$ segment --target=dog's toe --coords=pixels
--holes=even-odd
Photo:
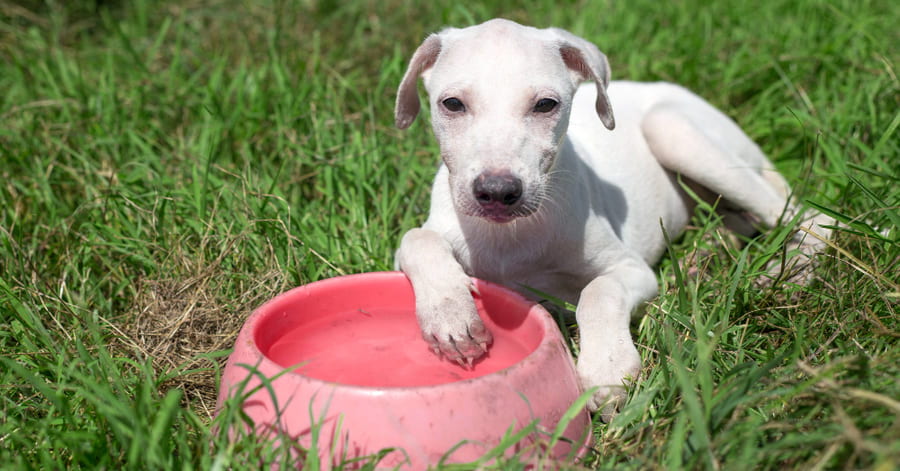
[[[622,343],[620,350],[594,355],[585,355],[583,351],[577,366],[578,372],[585,390],[595,389],[592,396],[587,404],[589,410],[596,411],[604,422],[609,422],[625,404],[627,400],[626,385],[631,384],[637,379],[641,369],[640,357],[632,342]]]
[[[492,342],[492,337],[489,331],[483,325],[480,321],[477,323],[479,332],[476,335],[472,335],[470,326],[468,335],[460,339],[452,339],[456,349],[463,358],[476,359],[487,353],[487,345]]]
[[[604,423],[608,423],[616,416],[627,400],[627,395],[624,387],[617,386],[611,387],[602,387],[598,389],[587,403],[587,408],[599,414],[601,419]]]
[[[417,314],[424,338],[432,350],[451,362],[456,362],[463,366],[468,366],[486,353],[492,341],[492,336],[480,317],[471,293],[471,280],[467,277],[463,277],[463,282],[457,283],[435,292],[445,294],[433,297],[417,296]]]
[[[474,361],[482,357],[487,353],[488,345],[493,341],[490,333],[482,324],[477,338],[467,335],[448,336],[441,338],[436,335],[430,335],[428,339],[429,345],[433,351],[449,361],[457,363],[464,367],[471,367]]]

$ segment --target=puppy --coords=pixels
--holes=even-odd
[[[433,184],[430,212],[424,226],[406,232],[396,255],[397,266],[408,275],[415,293],[417,316],[423,335],[435,352],[464,365],[485,354],[493,338],[475,311],[470,277],[477,277],[518,289],[527,286],[577,304],[580,350],[576,366],[585,388],[596,388],[588,407],[610,417],[625,398],[624,384],[638,375],[642,364],[628,327],[636,307],[657,295],[658,285],[653,268],[667,247],[662,227],[673,238],[684,230],[696,204],[681,185],[712,201],[719,199],[728,226],[749,234],[761,226],[770,227],[797,212],[789,202],[789,186],[757,146],[731,119],[688,90],[669,83],[611,82],[607,59],[593,44],[559,28],[537,29],[497,18],[471,28],[449,28],[428,37],[415,52],[398,89],[395,116],[398,128],[408,128],[420,110],[416,81],[422,77],[429,96],[433,132],[439,144],[442,162]],[[794,241],[806,257],[824,244],[819,238],[809,237]],[[804,222],[806,230],[827,234],[814,217]]]

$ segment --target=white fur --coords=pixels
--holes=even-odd
[[[641,361],[630,335],[629,324],[636,307],[657,295],[657,280],[651,267],[662,255],[666,244],[661,226],[674,238],[684,230],[695,205],[682,189],[678,175],[686,179],[694,190],[712,200],[721,195],[727,202],[723,211],[734,228],[749,231],[755,222],[772,227],[789,207],[787,185],[757,146],[729,118],[686,89],[669,83],[610,82],[606,58],[593,44],[559,29],[538,30],[505,20],[496,20],[464,29],[448,29],[427,38],[414,56],[398,91],[396,117],[398,127],[407,128],[420,109],[415,81],[422,76],[430,98],[432,124],[443,162],[434,181],[430,213],[423,227],[408,231],[397,253],[397,265],[410,277],[416,296],[417,315],[424,335],[435,351],[461,363],[481,356],[492,339],[478,317],[471,295],[471,275],[518,289],[526,285],[577,304],[576,316],[580,331],[580,354],[576,365],[585,387],[599,387],[589,406],[609,416],[624,399],[623,383],[638,376]],[[498,174],[521,181],[521,196],[514,205],[480,204],[473,188],[477,179]],[[552,112],[537,112],[534,106],[545,97],[559,102]],[[466,108],[452,111],[442,102],[456,97]],[[797,240],[797,244],[814,251],[822,244]]]

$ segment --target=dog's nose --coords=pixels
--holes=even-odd
[[[523,189],[522,180],[507,172],[501,173],[484,173],[478,176],[475,181],[473,187],[474,196],[477,202],[484,207],[511,206],[517,203],[520,199],[522,195]]]

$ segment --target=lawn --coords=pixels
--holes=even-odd
[[[536,26],[561,26],[598,44],[609,56],[614,78],[675,81],[695,90],[730,115],[757,141],[793,185],[799,199],[842,220],[810,286],[757,284],[767,263],[785,256],[779,248],[791,227],[778,228],[746,244],[733,239],[711,213],[699,209],[690,232],[674,243],[658,267],[661,292],[633,328],[645,368],[621,414],[608,425],[596,420],[596,444],[578,469],[895,469],[900,466],[900,191],[900,81],[898,75],[900,6],[891,0],[651,1],[434,1],[140,0],[0,1],[0,436],[0,467],[12,469],[240,469],[287,463],[298,457],[249,437],[230,442],[213,430],[241,420],[234,407],[213,421],[218,373],[246,316],[266,299],[297,285],[344,274],[391,269],[400,235],[424,221],[438,154],[427,119],[419,119],[407,132],[393,128],[393,99],[407,61],[424,36],[446,25],[462,26],[501,16]],[[514,457],[488,465],[498,469],[522,469]]]

